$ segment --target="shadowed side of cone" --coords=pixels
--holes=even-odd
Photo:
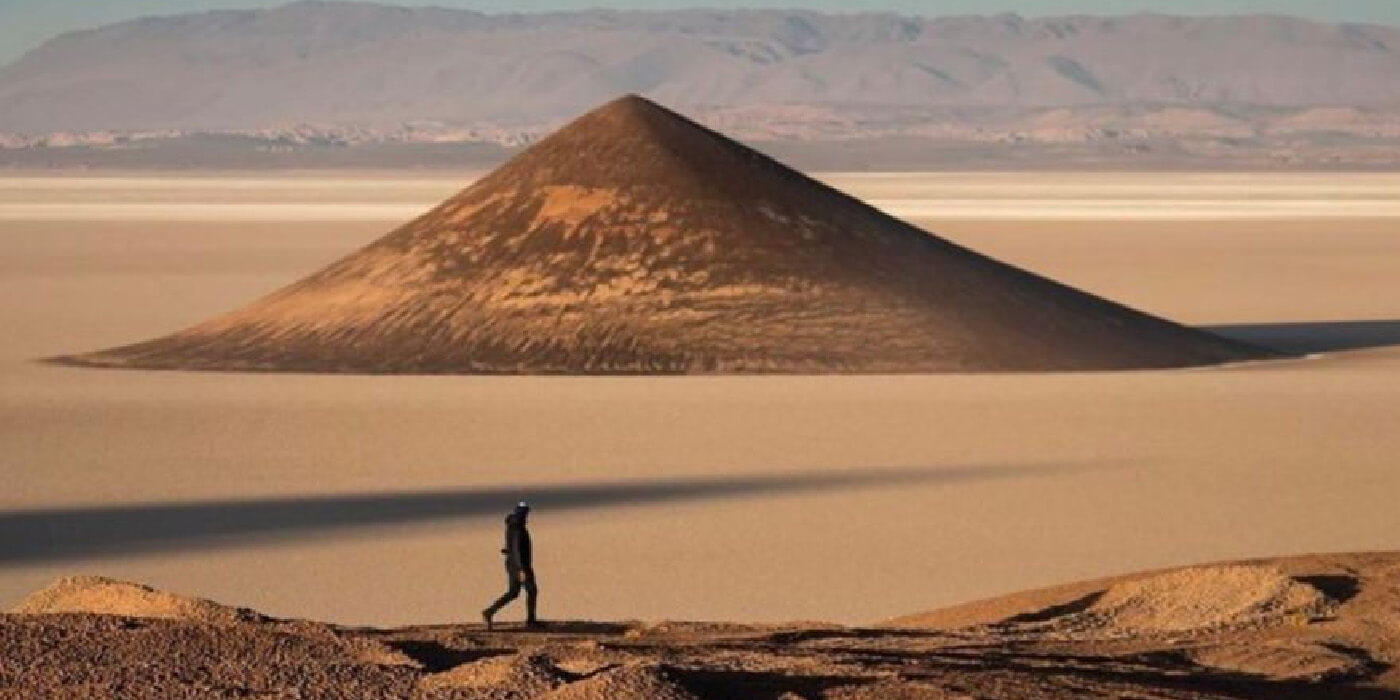
[[[176,369],[367,373],[492,374],[876,373],[1133,369],[1190,366],[1277,357],[1274,353],[1158,319],[984,257],[887,215],[642,98],[629,95],[583,116],[436,208],[319,272],[236,311],[166,337],[57,361],[92,366]]]

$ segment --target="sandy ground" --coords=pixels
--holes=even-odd
[[[0,184],[0,479],[0,606],[62,575],[87,571],[138,580],[268,612],[348,623],[407,624],[468,619],[501,588],[500,519],[518,494],[541,502],[533,521],[545,617],[872,621],[994,594],[1126,571],[1255,556],[1400,548],[1400,509],[1395,508],[1400,405],[1400,219],[1352,215],[1277,220],[1268,211],[1221,220],[1181,202],[1226,195],[1172,192],[1200,178],[1166,175],[1159,199],[1181,198],[1174,220],[1105,220],[1051,213],[1035,222],[1019,208],[1010,221],[958,216],[922,224],[985,252],[1148,311],[1306,350],[1362,348],[1323,359],[1212,370],[1066,375],[821,378],[447,378],[267,376],[85,370],[35,364],[31,359],[152,337],[230,308],[299,276],[388,230],[384,220],[258,213],[263,195],[243,195],[221,219],[76,215],[25,218],[4,206],[99,203],[115,195],[74,192],[59,180],[31,192]],[[430,204],[446,184],[350,188],[310,181],[279,187],[274,204]],[[230,202],[155,179],[120,203],[194,205]],[[914,178],[856,193],[926,208],[926,180]],[[1345,177],[1376,208],[1393,176]],[[1283,198],[1336,198],[1330,176],[1315,176]],[[1089,177],[1070,199],[1092,208],[1099,181]],[[1032,187],[1047,176],[998,177],[999,187]],[[983,202],[988,214],[1044,197],[1027,195],[1011,203]],[[239,502],[170,507],[213,498]]]

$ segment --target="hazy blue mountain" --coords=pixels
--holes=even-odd
[[[225,11],[137,20],[58,36],[0,71],[0,131],[43,132],[106,129],[237,129],[294,123],[347,124],[380,127],[420,120],[462,124],[526,125],[553,122],[625,92],[637,92],[682,109],[802,105],[848,109],[1085,107],[1130,105],[1220,107],[1382,106],[1400,104],[1400,28],[1322,23],[1281,16],[1198,18],[1152,15],[1026,19],[1016,16],[915,18],[886,14],[827,15],[803,11],[589,12],[499,15],[435,8],[407,8],[336,2],[300,2],[269,10]]]

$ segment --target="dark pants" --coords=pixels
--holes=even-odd
[[[523,588],[527,595],[527,621],[532,622],[536,621],[536,611],[538,590],[534,573],[532,569],[519,570],[507,567],[508,581],[508,590],[489,607],[485,610],[488,615],[493,615],[505,606],[517,598]]]

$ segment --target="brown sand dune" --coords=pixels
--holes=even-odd
[[[1335,602],[1313,586],[1292,579],[1274,567],[1228,565],[1184,570],[1117,584],[1110,587],[1083,613],[1069,617],[1067,624],[1081,626],[1088,631],[1103,630],[1120,635],[1138,632],[1182,632],[1206,629],[1275,624],[1300,616],[1304,618],[1323,617],[1331,612]]]
[[[541,632],[508,626],[490,633],[475,624],[378,630],[246,616],[225,625],[184,615],[149,617],[153,609],[137,597],[124,609],[103,593],[123,584],[99,579],[70,580],[57,587],[67,604],[26,603],[22,612],[0,616],[0,697],[240,697],[644,699],[741,698],[783,699],[966,698],[1034,700],[1093,698],[1223,699],[1228,698],[1400,698],[1400,552],[1302,557],[1183,568],[1058,587],[904,619],[898,627],[853,628],[815,624],[751,625],[700,623],[550,623]],[[104,594],[81,599],[84,589]],[[79,601],[95,601],[86,612]]]
[[[426,214],[321,271],[232,313],[156,340],[61,360],[95,367],[369,373],[554,373],[609,374],[762,372],[780,373],[1092,370],[1189,366],[1273,357],[1270,352],[1163,321],[1000,263],[901,222],[642,98],[624,97],[587,114]]]
[[[32,594],[15,606],[12,612],[22,614],[46,614],[79,613],[115,615],[134,617],[176,619],[199,623],[227,623],[258,620],[262,617],[252,610],[224,606],[212,601],[175,595],[139,584],[95,576],[75,576],[59,579],[49,586]]]
[[[1169,634],[1273,625],[1299,619],[1307,619],[1331,615],[1337,602],[1309,583],[1298,581],[1274,566],[1263,564],[1229,564],[1193,567],[1121,579],[1103,585],[1072,600],[1050,604],[1034,600],[1035,592],[897,620],[894,624],[932,627],[967,626],[977,619],[965,616],[969,611],[990,611],[999,623],[1017,623],[1025,629],[1082,637],[1122,637],[1158,633]]]
[[[1197,589],[1201,596],[1213,588],[1220,588],[1232,581],[1253,581],[1252,590],[1264,597],[1287,586],[1287,580],[1301,580],[1336,600],[1356,597],[1359,571],[1388,575],[1392,568],[1400,574],[1400,554],[1378,553],[1303,556],[1274,559],[1264,559],[1175,568],[1079,582],[1007,595],[897,618],[890,621],[891,625],[949,629],[1057,617],[1095,605],[1131,597],[1135,591],[1157,588],[1170,593],[1172,586]],[[1191,600],[1196,592],[1188,590],[1178,593],[1185,600]]]

